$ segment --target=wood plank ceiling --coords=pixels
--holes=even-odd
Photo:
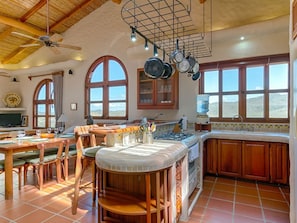
[[[38,47],[20,47],[20,45],[37,43],[37,41],[28,38],[24,38],[20,36],[13,34],[13,31],[38,38],[47,34],[47,20],[49,25],[49,36],[56,34],[60,34],[64,32],[73,25],[86,16],[104,4],[107,0],[49,0],[49,6],[47,9],[47,0],[10,0],[8,1],[1,1],[0,6],[0,60],[2,64],[16,64],[18,63],[42,46]],[[119,4],[121,0],[112,0]]]

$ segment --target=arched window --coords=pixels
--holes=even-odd
[[[33,102],[33,128],[42,128],[55,127],[55,123],[56,119],[55,120],[54,99],[54,92],[53,81],[50,79],[43,79],[37,86],[34,93]]]
[[[91,115],[95,119],[128,119],[128,82],[127,73],[125,67],[121,61],[117,58],[112,56],[103,56],[95,61],[90,67],[86,76],[85,85],[85,101],[86,99],[85,108],[85,116]]]

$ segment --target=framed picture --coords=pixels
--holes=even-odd
[[[77,103],[71,103],[70,106],[70,110],[72,111],[76,111],[77,109]]]
[[[293,4],[292,7],[292,37],[294,40],[297,36],[297,0],[294,0],[292,4]]]
[[[23,127],[27,127],[28,125],[28,115],[23,115],[22,118],[21,126]]]

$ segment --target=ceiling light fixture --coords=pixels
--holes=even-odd
[[[148,40],[146,38],[145,40],[145,47],[144,45],[145,50],[149,50],[148,44]]]
[[[136,34],[135,29],[133,26],[131,29],[131,41],[134,42],[136,41]]]
[[[154,56],[156,56],[157,58],[158,54],[158,50],[156,45],[154,43]]]

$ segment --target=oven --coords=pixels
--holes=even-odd
[[[181,132],[182,133],[176,133],[170,132],[172,133],[168,133],[157,136],[155,136],[155,139],[166,140],[171,140],[180,141],[185,144],[188,148],[188,183],[189,181],[188,190],[188,197],[192,194],[196,187],[198,183],[199,179],[199,172],[198,174],[199,166],[199,144],[197,139],[194,134]]]

